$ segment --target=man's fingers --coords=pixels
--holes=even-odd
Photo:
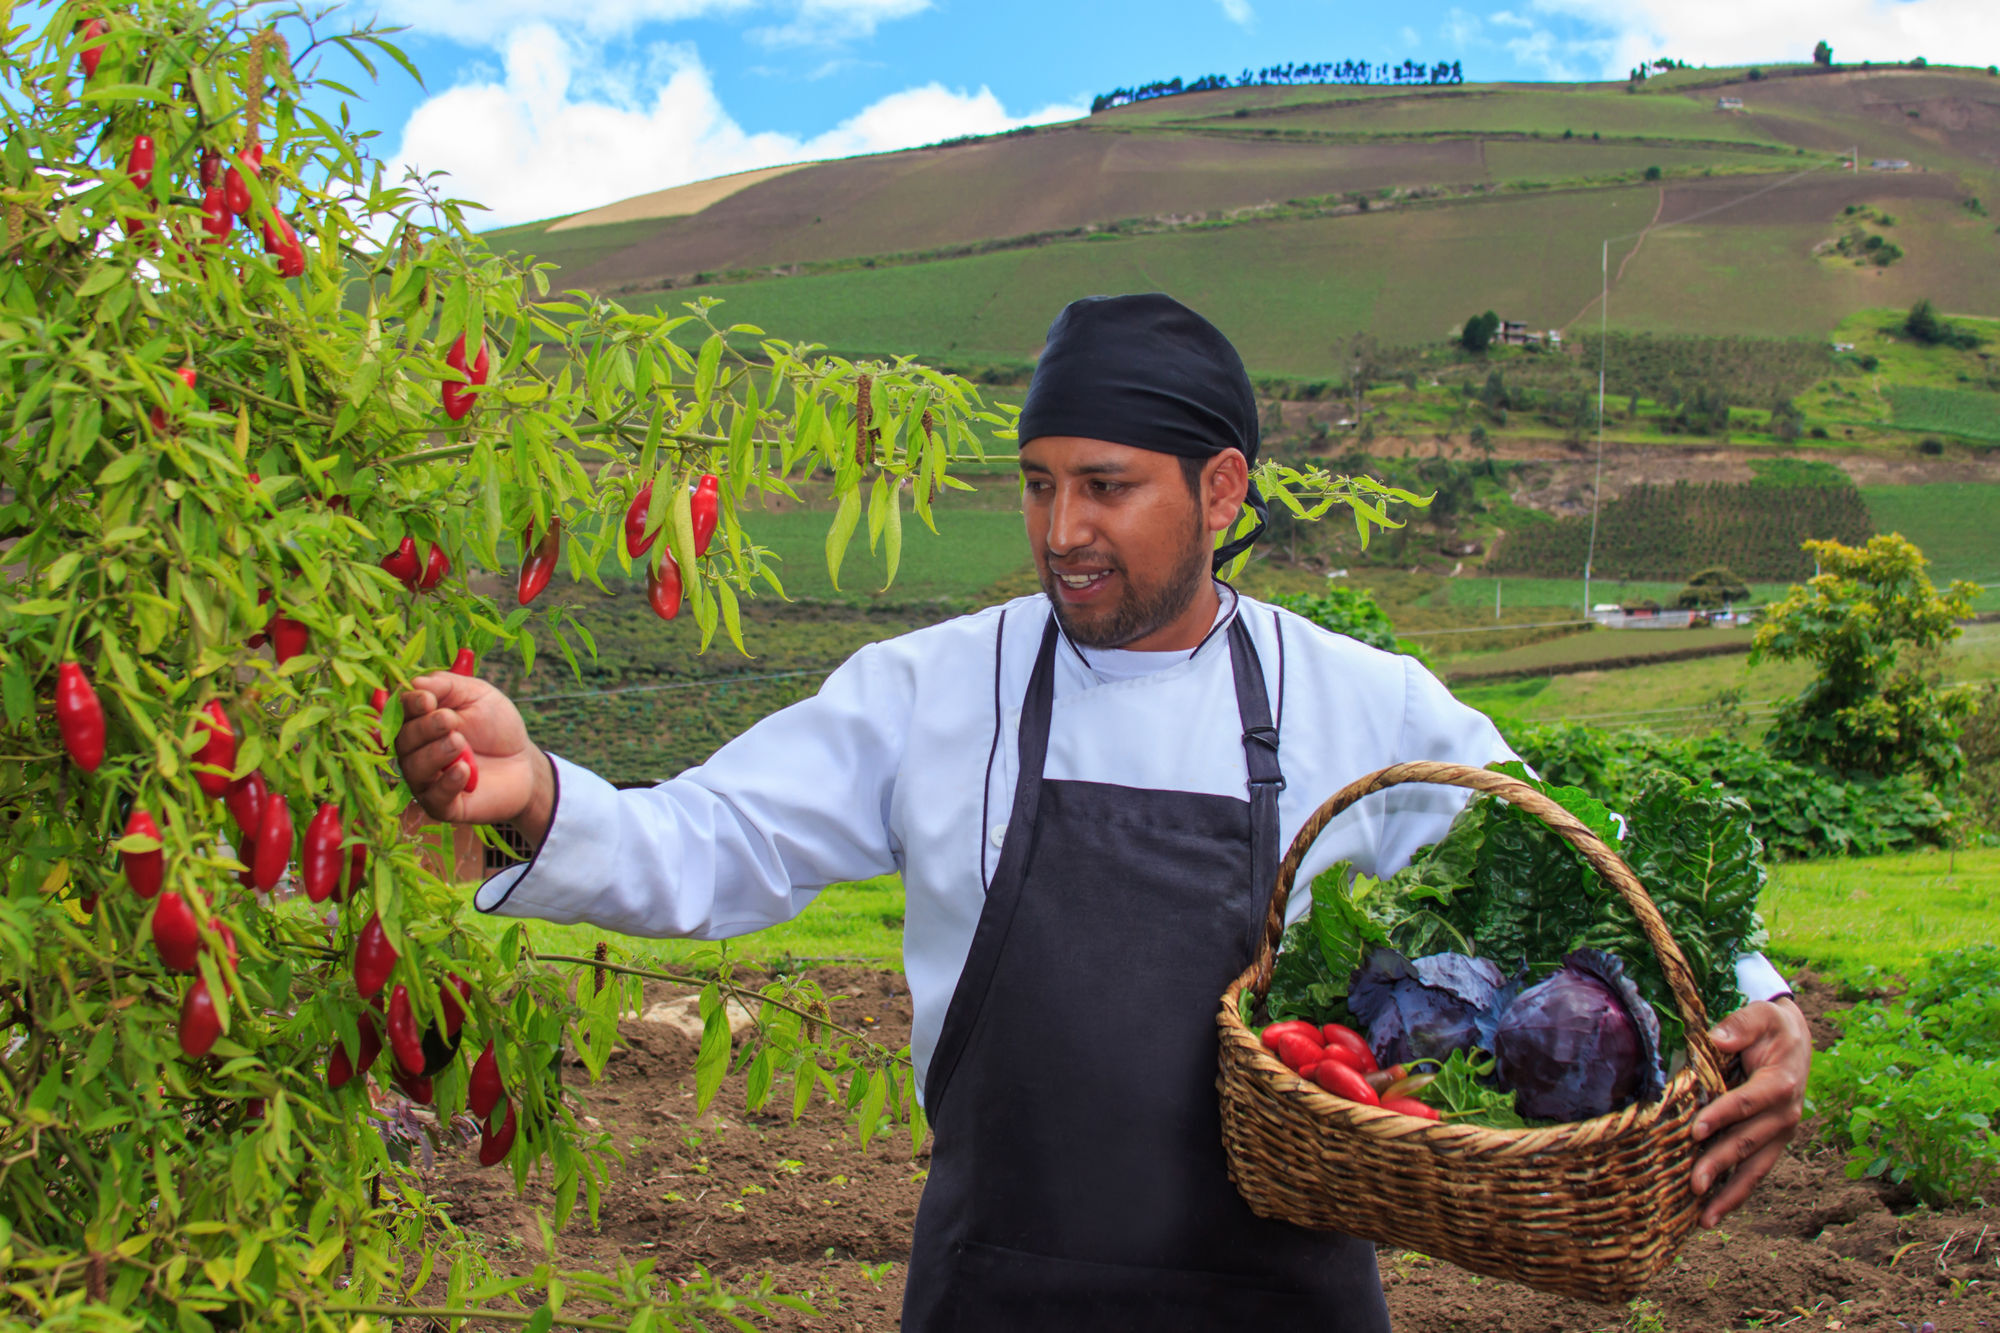
[[[461,720],[454,710],[442,708],[406,722],[397,734],[396,743],[399,758],[406,760],[414,752],[450,733],[461,729]]]
[[[1736,1124],[1710,1145],[1697,1161],[1692,1176],[1692,1186],[1696,1193],[1705,1193],[1724,1172],[1740,1167],[1775,1142],[1780,1149],[1791,1137],[1798,1121],[1788,1113],[1779,1109]]]
[[[470,780],[470,774],[464,766],[456,764],[456,753],[451,760],[444,765],[434,778],[421,788],[417,788],[419,802],[430,815],[439,819],[448,819]]]
[[[1708,1202],[1703,1211],[1702,1226],[1709,1228],[1717,1226],[1725,1216],[1743,1203],[1757,1184],[1772,1168],[1783,1154],[1789,1135],[1783,1135],[1768,1143],[1740,1164],[1723,1188]]]
[[[413,790],[420,791],[437,783],[462,753],[468,748],[461,733],[451,729],[444,729],[442,733],[402,757],[402,764],[406,780]]]
[[[1781,1107],[1794,1100],[1795,1090],[1786,1074],[1774,1068],[1766,1067],[1759,1070],[1740,1086],[1726,1093],[1700,1113],[1692,1129],[1696,1141],[1702,1141],[1730,1125]]]

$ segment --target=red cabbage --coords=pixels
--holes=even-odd
[[[1439,953],[1411,961],[1390,947],[1375,947],[1352,976],[1346,1003],[1351,1013],[1367,1027],[1371,1049],[1381,1066],[1426,1059],[1443,1060],[1459,1049],[1490,1049],[1498,1017],[1518,991],[1519,982],[1510,983],[1492,961],[1456,953]]]
[[[1656,1101],[1664,1091],[1658,1019],[1650,1004],[1643,999],[1618,958],[1598,949],[1580,949],[1566,954],[1561,969],[1514,1000],[1499,1020],[1492,1047],[1501,1088],[1515,1092],[1520,1113],[1528,1118],[1571,1122],[1594,1118],[1638,1101]]]

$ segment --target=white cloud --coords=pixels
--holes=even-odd
[[[1015,117],[986,86],[971,94],[935,83],[891,93],[831,129],[810,137],[744,130],[725,110],[693,48],[673,44],[651,48],[637,64],[579,79],[578,70],[600,68],[606,52],[569,41],[545,24],[522,27],[505,42],[503,75],[454,87],[423,102],[408,120],[389,178],[400,179],[403,167],[450,173],[443,193],[487,205],[476,225],[495,225],[573,212],[682,183],[764,166],[910,147],[946,138],[1081,117],[1083,107],[1053,105]]]
[[[1454,6],[1448,13],[1441,31],[1445,38],[1457,49],[1463,49],[1480,35],[1483,25],[1478,16]]]
[[[1254,26],[1255,15],[1249,0],[1219,0],[1220,6],[1225,16],[1232,22],[1247,29]]]
[[[1920,54],[1933,62],[1983,65],[2000,62],[2000,7],[1991,0],[1759,0],[1751,5],[1739,0],[1531,0],[1536,11],[1580,18],[1611,34],[1601,65],[1604,74],[1616,77],[1641,60],[1665,54],[1697,64],[1721,65],[1808,59],[1817,40],[1829,41],[1839,62],[1906,60]]]
[[[565,28],[597,39],[630,32],[647,23],[664,23],[745,11],[754,8],[759,0],[596,0],[580,5],[553,3],[549,0],[382,0],[380,12],[385,22],[408,26],[411,30],[471,45],[498,45],[517,28],[538,23],[560,23]]]
[[[794,16],[789,23],[752,29],[749,36],[767,45],[777,47],[829,44],[870,37],[881,23],[915,15],[930,8],[930,0],[800,0]]]

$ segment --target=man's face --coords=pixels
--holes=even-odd
[[[1095,648],[1131,647],[1172,622],[1187,609],[1209,575],[1212,545],[1205,507],[1184,479],[1178,457],[1088,438],[1049,436],[1030,441],[1021,451],[1026,531],[1041,583],[1065,632],[1079,645]]]

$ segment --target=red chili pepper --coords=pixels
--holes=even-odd
[[[310,638],[309,630],[303,623],[285,616],[280,612],[273,615],[268,623],[267,632],[273,646],[275,661],[281,666],[291,658],[308,652]]]
[[[156,161],[156,150],[154,141],[150,136],[140,135],[135,137],[128,155],[126,167],[128,178],[137,189],[144,192],[150,188]]]
[[[719,502],[719,480],[714,474],[703,474],[698,480],[691,502],[691,518],[694,553],[698,556],[706,554],[717,525]]]
[[[265,892],[274,888],[282,877],[290,858],[294,841],[294,830],[287,806],[287,799],[283,794],[272,792],[267,797],[255,842],[251,863],[254,887]]]
[[[72,761],[87,772],[94,772],[101,764],[105,751],[106,724],[101,704],[86,674],[77,662],[65,661],[59,665],[55,695],[55,712],[59,732]]]
[[[470,794],[477,790],[479,778],[477,763],[473,753],[470,749],[464,749],[458,756],[454,763],[464,763],[469,771],[463,790],[464,794]]]
[[[358,1075],[367,1073],[380,1053],[382,1044],[380,1035],[372,1018],[365,1013],[359,1017],[358,1028],[359,1047],[354,1070]]]
[[[414,537],[405,536],[395,551],[380,560],[381,567],[409,589],[415,591],[419,584],[420,566]]]
[[[93,46],[85,47],[80,54],[80,62],[86,82],[96,74],[106,48],[103,43]],[[109,29],[104,19],[92,18],[83,21],[80,25],[80,30],[86,38],[100,37]]]
[[[228,985],[227,977],[234,974],[238,965],[238,948],[233,928],[225,922],[215,922],[214,933],[221,946],[226,960],[225,985]]]
[[[461,420],[471,410],[479,386],[486,384],[490,365],[489,353],[482,342],[475,355],[469,361],[465,343],[465,336],[461,333],[446,358],[447,366],[465,375],[467,382],[446,381],[441,385],[443,407],[448,418],[453,421]]]
[[[432,1080],[428,1077],[406,1075],[399,1069],[394,1072],[394,1079],[397,1085],[412,1102],[421,1105],[430,1105],[433,1100],[434,1092]]]
[[[362,929],[355,948],[354,975],[358,991],[365,998],[371,998],[379,993],[393,971],[399,955],[389,942],[378,913],[372,916]]]
[[[231,781],[230,773],[236,763],[236,738],[226,713],[218,700],[210,700],[196,718],[196,723],[207,730],[208,738],[196,756],[197,765],[204,765],[215,771],[195,770],[196,781],[204,793],[213,798],[224,796]]]
[[[407,987],[399,983],[392,990],[387,1013],[387,1032],[389,1045],[399,1065],[405,1073],[413,1077],[422,1076],[426,1063],[423,1051],[422,1034],[417,1025]]]
[[[230,167],[224,179],[225,199],[230,212],[239,217],[246,216],[253,202],[245,175],[253,177],[259,175],[263,156],[263,146],[259,143],[252,143],[239,152],[236,164]]]
[[[465,1015],[465,1005],[470,1003],[471,983],[456,973],[447,973],[447,984],[439,986],[439,993],[446,1037],[455,1037],[461,1029]]]
[[[197,978],[190,987],[183,1001],[178,1030],[179,1043],[185,1055],[193,1059],[205,1056],[211,1050],[221,1031],[219,1016],[205,980]]]
[[[155,945],[164,965],[172,972],[194,972],[199,942],[198,927],[192,910],[178,892],[166,891],[160,894],[154,910],[151,929]]]
[[[266,1107],[266,1098],[250,1098],[245,1100],[244,1107],[244,1121],[249,1122],[261,1121],[265,1117]]]
[[[546,588],[554,573],[560,548],[561,518],[552,518],[548,529],[534,549],[534,553],[525,559],[520,572],[517,591],[518,605],[526,606]],[[524,534],[523,547],[524,551],[534,542],[532,525]]]
[[[646,522],[653,492],[653,482],[649,480],[640,489],[628,508],[624,522],[624,539],[628,556],[636,558],[646,553],[657,538],[658,533],[646,533]]]
[[[128,883],[139,897],[149,900],[157,895],[163,882],[164,857],[163,847],[145,852],[126,851],[121,856],[122,869]],[[161,835],[157,823],[148,811],[134,810],[124,829],[125,837],[143,836],[161,842]]]
[[[476,668],[476,659],[472,649],[468,646],[460,649],[456,655],[453,663],[449,669],[451,673],[467,677],[474,676]]]
[[[415,584],[418,591],[427,591],[433,589],[449,575],[451,568],[451,563],[442,546],[433,544],[426,559],[422,575]]]
[[[342,868],[342,849],[343,831],[339,808],[333,803],[322,803],[309,823],[302,845],[300,879],[304,891],[311,902],[322,902],[336,893]]]
[[[473,1066],[469,1079],[467,1107],[473,1115],[483,1121],[489,1117],[493,1108],[501,1099],[504,1093],[493,1042],[489,1041]]]
[[[387,689],[378,687],[372,692],[370,702],[379,722],[383,716],[389,693]],[[371,729],[372,744],[378,752],[386,752],[379,728]]]
[[[506,1104],[504,1119],[497,1131],[490,1129],[490,1118],[487,1128],[483,1128],[478,1158],[482,1166],[491,1167],[505,1159],[514,1143],[517,1128],[514,1108],[509,1100]]]
[[[671,555],[663,553],[660,565],[649,567],[648,578],[648,601],[655,614],[665,620],[672,620],[678,613],[681,607],[683,591],[679,568]]]
[[[290,223],[274,209],[262,230],[265,253],[278,256],[278,271],[282,278],[296,278],[305,271],[306,261],[302,245]]]
[[[326,1082],[329,1090],[337,1090],[345,1086],[354,1076],[353,1064],[344,1047],[337,1040],[333,1046],[327,1065]]]
[[[165,433],[168,428],[168,416],[164,407],[153,407],[149,413],[149,422],[156,432]],[[199,373],[191,367],[183,367],[174,372],[182,381],[188,390],[192,391],[196,385]]]
[[[254,845],[266,805],[268,789],[260,771],[254,770],[241,778],[230,781],[226,787],[223,799],[236,824],[247,849]]]
[[[198,169],[198,180],[201,188],[205,191],[216,187],[220,180],[222,156],[213,149],[203,149],[200,155]]]
[[[367,853],[365,844],[356,842],[350,850],[344,890],[337,898],[338,901],[346,901],[354,899],[362,889],[366,876]]]

